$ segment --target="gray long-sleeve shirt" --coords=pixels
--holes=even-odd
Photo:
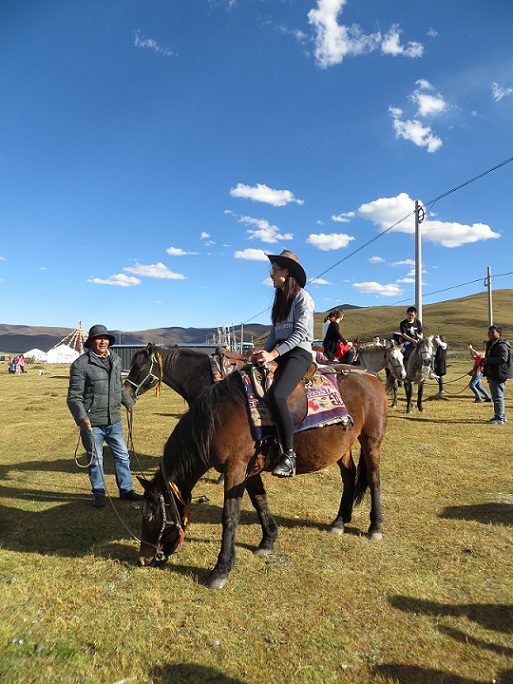
[[[288,352],[295,347],[300,347],[311,353],[314,334],[314,302],[311,296],[305,289],[301,289],[296,295],[293,301],[289,314],[286,319],[275,324],[272,328],[263,348],[267,351],[271,351],[277,346],[280,356]]]

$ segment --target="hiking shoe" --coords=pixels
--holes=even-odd
[[[474,402],[475,403],[483,403],[483,400],[479,399],[475,399]]]
[[[498,418],[494,418],[486,422],[489,424],[501,425],[505,422]]]
[[[294,451],[289,449],[284,452],[281,460],[273,470],[272,475],[279,477],[294,477],[296,473],[296,455]]]
[[[488,397],[489,398],[485,398],[484,401],[488,403],[492,402],[492,399]]]
[[[144,498],[144,496],[135,492],[136,491],[132,490],[128,492],[120,492],[119,498],[122,500],[137,501],[142,501]]]
[[[98,495],[94,497],[93,506],[93,507],[98,509],[101,508],[105,507],[106,504],[104,495]]]

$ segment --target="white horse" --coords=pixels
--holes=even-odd
[[[401,347],[392,342],[388,342],[384,345],[375,343],[369,343],[363,344],[358,347],[358,351],[361,367],[371,372],[377,373],[381,370],[385,369],[388,377],[392,379],[387,385],[387,389],[391,389],[393,393],[392,407],[397,406],[397,380],[403,380],[407,377]]]

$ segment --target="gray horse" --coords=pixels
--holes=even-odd
[[[428,337],[423,338],[405,355],[404,364],[406,371],[406,378],[404,382],[407,402],[407,413],[411,413],[413,409],[413,403],[412,399],[413,389],[413,384],[417,384],[418,388],[417,397],[417,407],[420,412],[424,412],[422,400],[424,384],[432,373],[432,366],[436,349],[436,343],[434,339],[434,334]],[[389,378],[387,385],[387,391],[394,381]]]

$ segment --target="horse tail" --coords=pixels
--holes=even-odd
[[[367,475],[367,470],[365,458],[362,450],[361,450],[358,464],[357,468],[354,492],[353,501],[355,505],[360,504],[369,485]]]

